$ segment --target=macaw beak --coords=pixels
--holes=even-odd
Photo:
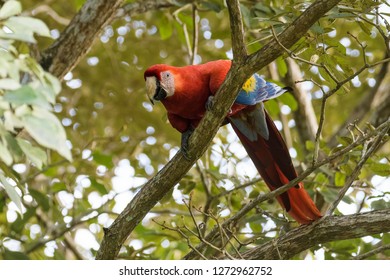
[[[167,94],[163,87],[161,86],[160,81],[156,79],[156,86],[155,93],[153,97],[153,100],[160,101],[166,98],[167,96]]]
[[[154,101],[160,101],[166,98],[167,97],[167,93],[163,87],[161,85],[160,81],[155,77],[147,77],[146,80],[146,88],[148,97],[153,106],[154,105]]]

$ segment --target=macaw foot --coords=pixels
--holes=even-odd
[[[211,111],[212,107],[213,107],[215,102],[214,100],[214,96],[209,96],[206,102],[205,107],[207,111]]]
[[[184,157],[188,160],[190,160],[191,159],[188,153],[189,145],[189,141],[190,137],[192,134],[194,130],[194,128],[190,127],[189,129],[182,133],[181,140],[181,149]]]

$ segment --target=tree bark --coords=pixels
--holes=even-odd
[[[100,0],[88,0],[53,44],[41,54],[42,57],[40,63],[44,69],[50,72],[61,80],[64,76],[76,66],[80,60],[90,49],[94,41],[102,31],[105,25],[111,21],[114,17],[123,0],[114,0],[110,1]]]
[[[287,67],[288,71],[285,80],[287,85],[293,88],[293,94],[298,104],[298,109],[294,113],[294,118],[296,121],[296,125],[299,132],[299,137],[304,148],[306,141],[315,141],[316,133],[318,128],[318,124],[317,120],[312,103],[309,97],[307,92],[300,83],[296,84],[295,81],[302,81],[303,79],[299,65],[291,58],[286,58]]]
[[[264,260],[277,259],[290,259],[295,255],[316,245],[338,240],[352,239],[390,231],[390,209],[384,209],[370,212],[341,216],[328,216],[310,225],[299,227],[274,240],[268,242],[247,251],[240,255],[245,259],[260,259]]]

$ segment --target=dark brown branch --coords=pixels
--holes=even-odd
[[[133,16],[134,15],[139,15],[139,14],[154,10],[158,10],[166,8],[174,7],[173,1],[161,0],[149,0],[141,1],[143,0],[132,3],[128,3],[124,5],[119,9],[118,10],[115,16],[116,17],[122,17],[125,15]],[[194,1],[190,1],[190,2],[194,2],[195,0]]]
[[[177,153],[174,158],[149,181],[144,186],[122,212],[108,229],[105,230],[105,235],[100,248],[95,259],[114,259],[117,255],[122,245],[136,226],[150,210],[174,185],[178,183],[184,174],[192,167],[195,162],[205,151],[211,142],[224,118],[228,110],[232,105],[242,85],[246,79],[256,71],[259,70],[275,59],[281,54],[283,50],[274,39],[262,49],[246,59],[244,64],[234,62],[223,84],[218,91],[214,100],[215,102],[212,110],[207,112],[190,139],[188,154],[190,160],[185,159],[181,151]],[[314,23],[330,9],[341,0],[317,0],[280,35],[286,43],[287,48],[291,46],[301,38]],[[236,40],[233,36],[232,41]],[[240,24],[236,22],[231,24]],[[233,16],[230,20],[234,20]]]
[[[338,240],[352,239],[390,231],[390,209],[375,211],[351,215],[326,217],[310,225],[305,226],[301,226],[276,239],[261,245],[240,254],[246,259],[289,259],[299,253],[316,245]]]
[[[240,4],[238,0],[227,0],[227,4],[229,8],[230,25],[232,34],[232,46],[234,61],[240,64],[246,59],[247,55],[246,45],[244,39],[244,31],[242,19],[241,15]]]
[[[114,17],[123,0],[115,0],[111,1],[99,0],[88,0],[81,9],[75,16],[70,23],[61,34],[59,38],[47,49],[42,54],[42,58],[40,62],[44,69],[47,70],[60,79],[62,79],[67,73],[73,69],[84,55],[88,52],[94,41],[102,31],[104,26],[111,21]]]

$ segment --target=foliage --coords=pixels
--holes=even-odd
[[[83,1],[66,2],[71,4],[63,5],[63,1],[21,1],[25,10],[21,16],[21,7],[17,1],[7,1],[0,10],[0,109],[1,115],[0,132],[1,184],[5,191],[0,190],[0,257],[6,259],[54,259],[93,258],[103,234],[103,228],[109,226],[147,180],[153,176],[178,150],[180,135],[168,124],[163,106],[149,104],[144,93],[143,71],[152,64],[162,63],[181,65],[232,57],[228,13],[223,1],[176,1],[168,8],[132,16],[126,15],[106,26],[91,50],[72,72],[66,75],[61,87],[57,79],[42,69],[30,53],[47,48],[65,28],[64,22],[72,18]],[[299,67],[303,80],[298,82],[309,96],[319,123],[321,137],[315,140],[301,139],[297,123],[306,121],[296,117],[300,105],[295,96],[286,94],[276,101],[268,101],[266,106],[279,127],[282,127],[296,165],[305,169],[313,160],[313,156],[326,157],[355,142],[361,135],[373,129],[369,124],[376,104],[388,96],[385,89],[389,82],[389,73],[381,80],[379,73],[389,54],[389,25],[384,1],[344,1],[323,18],[295,45],[272,65],[260,73],[270,80],[284,84],[289,71],[288,56],[292,57]],[[257,196],[269,191],[257,174],[237,139],[229,127],[222,127],[210,148],[178,185],[160,201],[137,227],[121,251],[120,257],[132,259],[181,259],[190,251],[188,244],[194,246],[203,243],[200,237],[231,217]],[[241,9],[245,27],[247,48],[251,52],[258,50],[290,24],[313,1],[241,1]],[[345,214],[389,207],[389,144],[385,144],[369,158],[335,213]],[[275,200],[259,204],[243,217],[234,229],[234,238],[227,248],[230,255],[245,251],[250,246],[264,243],[298,225],[289,220]],[[333,203],[371,144],[365,142],[341,157],[315,170],[305,181],[305,187],[323,210]],[[298,259],[308,258],[349,259],[383,245],[389,244],[389,233],[321,244],[294,257]],[[374,93],[373,105],[364,110],[363,120],[350,126],[347,135],[342,124],[378,84],[383,84]],[[369,257],[377,259],[389,258],[390,250]],[[33,138],[22,138],[22,130]],[[332,137],[338,138],[336,144],[329,144]],[[198,7],[194,14],[192,2]],[[277,65],[276,74],[271,70]],[[198,27],[199,37],[194,35]]]
[[[9,181],[11,179],[14,183],[18,183],[17,175],[12,172],[7,166],[11,166],[16,163],[27,161],[37,168],[42,169],[43,165],[47,164],[47,157],[46,152],[34,143],[38,142],[41,146],[53,149],[71,161],[71,155],[67,145],[65,131],[60,121],[51,111],[57,95],[61,89],[59,81],[49,73],[45,72],[31,56],[23,50],[27,43],[35,43],[34,34],[45,36],[50,36],[49,29],[41,20],[26,16],[20,16],[21,10],[21,4],[17,1],[7,1],[0,10],[0,50],[1,54],[0,61],[1,72],[0,77],[0,112],[1,116],[0,131],[1,138],[0,145],[0,158],[5,165],[2,169],[4,173],[0,173],[0,179],[7,194],[22,212],[21,199],[15,188]],[[24,129],[33,139],[24,139],[21,134]]]

